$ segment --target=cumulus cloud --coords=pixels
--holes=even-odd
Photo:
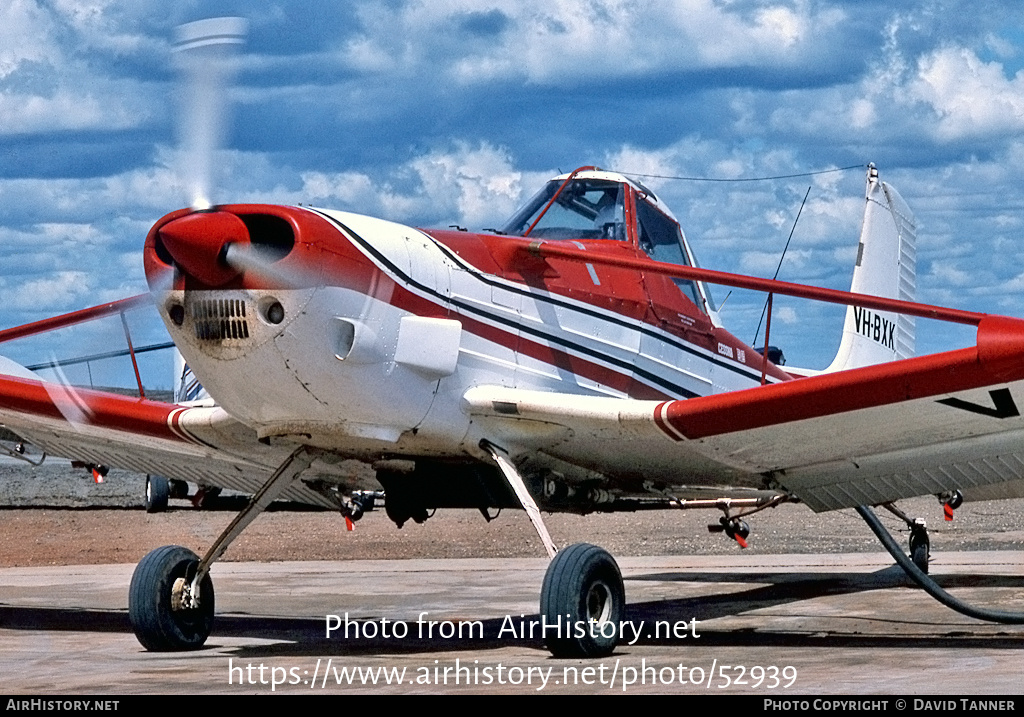
[[[793,307],[785,306],[773,311],[773,321],[778,321],[784,324],[793,325],[800,323],[800,318],[796,310]]]
[[[111,60],[120,61],[135,54],[149,56],[165,54],[165,45],[129,28],[122,3],[111,0],[78,3],[65,0],[42,5],[28,0],[13,0],[0,8],[0,134],[16,134],[89,129],[105,131],[137,127],[151,120],[151,92],[142,81],[97,72],[97,67]],[[135,11],[148,7],[141,2]]]
[[[627,144],[607,154],[603,167],[608,169],[622,172],[642,178],[644,185],[656,190],[663,186],[667,180],[663,178],[680,173],[675,148],[661,148],[654,150],[644,150]]]
[[[921,58],[916,81],[910,87],[913,96],[931,107],[938,119],[936,134],[942,141],[955,141],[971,136],[1018,131],[1024,126],[1024,72],[1007,79],[999,62],[982,62],[973,51],[967,48],[942,48]]]
[[[303,174],[303,187],[299,193],[310,201],[324,203],[339,201],[346,208],[365,213],[378,213],[397,221],[412,221],[428,219],[428,223],[441,223],[445,221],[478,228],[496,224],[509,217],[523,199],[522,172],[514,168],[508,151],[485,143],[474,147],[459,141],[452,150],[433,152],[413,159],[391,180],[375,181],[364,174],[356,172],[333,173],[309,172]],[[412,186],[403,191],[395,186],[402,174],[412,178]]]
[[[948,261],[934,261],[931,265],[930,277],[936,281],[952,287],[962,287],[974,283],[975,277],[969,272]]]
[[[811,60],[829,62],[828,42],[845,19],[845,11],[838,7],[822,7],[806,2],[777,2],[753,7],[696,0],[666,4],[653,1],[597,0],[583,4],[575,0],[532,0],[511,5],[478,0],[455,0],[446,3],[360,4],[361,32],[347,41],[342,54],[351,67],[362,70],[414,72],[424,62],[431,73],[442,73],[460,82],[471,83],[512,80],[564,86],[615,76],[630,76],[649,71],[680,71],[761,66],[798,66]]]
[[[117,92],[84,93],[66,88],[60,88],[47,96],[33,95],[13,91],[0,93],[0,116],[2,123],[0,134],[40,133],[53,131],[98,130],[107,131],[137,127],[148,112],[136,102],[123,102]]]
[[[60,271],[50,277],[30,280],[25,282],[13,290],[0,291],[0,300],[13,309],[36,311],[58,311],[74,303],[89,299],[92,293],[90,278],[86,273],[77,271]]]
[[[13,0],[0,7],[0,80],[8,77],[22,62],[29,61],[39,62],[45,60],[52,47],[45,41],[52,29],[50,21],[45,12],[36,3],[29,0]]]
[[[175,173],[165,167],[155,166],[105,177],[78,179],[73,178],[53,179],[20,179],[0,180],[0,218],[10,225],[35,223],[76,221],[80,223],[101,222],[122,218],[156,217],[184,204],[183,195],[178,186]]]

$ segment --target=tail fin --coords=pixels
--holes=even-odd
[[[0,356],[0,376],[6,376],[34,380],[43,380],[37,375],[23,366],[1,355]]]
[[[877,170],[872,163],[868,169],[865,212],[851,288],[851,292],[910,301],[916,298],[916,223],[912,212],[899,194],[889,185],[879,180]],[[841,343],[836,356],[826,373],[876,364],[913,356],[915,352],[915,318],[851,306],[847,310]]]
[[[209,394],[199,381],[185,361],[180,352],[175,347],[174,355],[173,400],[177,403],[187,403],[207,400],[211,398]]]

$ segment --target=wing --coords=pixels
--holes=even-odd
[[[1018,407],[1024,404],[1024,321],[989,316],[980,322],[976,347],[713,396],[662,402],[545,393],[479,386],[464,394],[466,408],[482,431],[523,461],[534,455],[600,473],[621,487],[651,482],[672,486],[724,484],[789,491],[818,512],[959,489],[1000,495],[999,486],[1012,491],[1012,482],[1024,478],[1024,421]]]
[[[253,494],[296,446],[282,442],[271,446],[258,441],[256,433],[218,407],[183,406],[84,389],[9,374],[0,376],[0,424],[52,455],[231,489]],[[286,490],[282,498],[328,507],[337,507],[326,498],[300,481]],[[311,473],[341,484],[345,477],[332,466],[316,464]]]

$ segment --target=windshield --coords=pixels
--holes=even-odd
[[[551,181],[507,222],[501,233],[523,237],[529,228],[536,222],[529,236],[533,238],[550,239],[606,239],[625,240],[624,200],[625,196],[623,183],[606,180],[588,179],[575,179],[568,183],[551,206],[544,210],[562,183],[556,180]]]
[[[680,228],[677,222],[666,215],[645,200],[637,201],[638,229],[640,247],[652,260],[686,266],[695,265],[686,249]],[[672,280],[686,296],[697,306],[704,310],[706,309],[696,282],[677,278]],[[703,293],[706,298],[709,310],[715,310],[708,288],[702,284]]]

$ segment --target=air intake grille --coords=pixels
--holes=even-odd
[[[196,300],[191,305],[191,316],[193,321],[196,339],[214,341],[233,339],[246,339],[250,336],[246,316],[246,306],[244,300],[230,299],[212,299],[210,300]]]

